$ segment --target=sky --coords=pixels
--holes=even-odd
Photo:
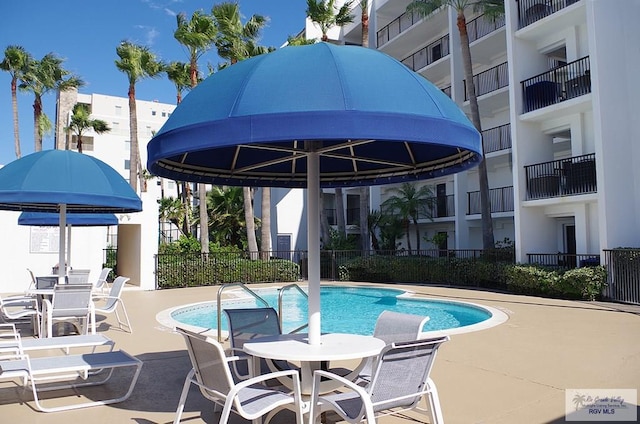
[[[212,6],[222,2],[221,0],[32,0],[0,0],[0,16],[4,17],[0,31],[0,44],[2,59],[7,45],[20,45],[37,60],[51,51],[64,59],[63,67],[80,77],[85,83],[79,93],[127,97],[128,81],[125,74],[116,69],[116,47],[123,39],[147,46],[163,61],[188,61],[188,53],[173,37],[177,13],[184,12],[189,18],[196,9],[210,13]],[[268,17],[269,21],[261,36],[260,45],[279,48],[290,36],[294,36],[304,29],[306,12],[306,0],[237,0],[244,22],[252,15],[257,14]],[[0,71],[0,165],[15,160],[10,84],[11,78],[8,72]],[[175,104],[176,92],[172,83],[164,75],[159,79],[145,79],[136,84],[136,99]],[[21,148],[23,156],[34,151],[33,128],[33,95],[19,92],[18,97]],[[55,115],[55,92],[43,97],[44,111],[53,122]],[[206,72],[206,62],[216,66],[221,62],[214,49],[203,56],[199,67]],[[53,149],[53,134],[43,140],[43,149]]]

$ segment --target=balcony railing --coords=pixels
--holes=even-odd
[[[528,112],[577,97],[591,92],[590,67],[589,55],[585,57],[525,80],[521,83],[523,92],[524,106],[524,112]]]
[[[439,218],[450,217],[455,216],[455,208],[454,195],[446,195],[442,196],[437,196],[430,198],[425,201],[426,206],[426,210],[423,215],[420,216],[420,218]]]
[[[507,186],[505,187],[490,189],[489,193],[490,199],[491,211],[492,213],[501,212],[509,212],[514,211],[514,205],[513,186]],[[477,214],[481,214],[481,204],[480,191],[475,191],[471,192],[468,192],[468,206],[467,215]]]
[[[600,254],[579,254],[557,253],[553,253],[549,254],[545,253],[535,253],[533,254],[527,254],[528,263],[541,265],[560,270],[565,270],[572,269],[579,267],[595,266],[600,265]]]
[[[473,76],[473,79],[476,91],[476,96],[480,96],[486,94],[504,87],[507,87],[509,83],[508,72],[508,63],[506,62]],[[465,101],[469,100],[468,96],[466,79],[464,81]]]
[[[468,22],[466,26],[469,40],[470,43],[479,39],[490,33],[495,31],[505,25],[505,19],[504,15],[498,17],[494,20],[485,18],[486,16],[482,15]]]
[[[441,91],[447,95],[447,96],[451,98],[451,86],[448,86],[441,89]]]
[[[377,47],[379,48],[401,33],[407,30],[423,17],[418,14],[414,14],[410,12],[405,12],[377,32]]]
[[[516,0],[518,3],[518,8],[519,28],[525,27],[565,8],[575,3],[580,0]]]
[[[508,149],[512,147],[510,127],[510,124],[505,124],[500,126],[482,131],[482,140],[484,152],[489,153]]]
[[[347,208],[345,217],[346,221],[345,220],[346,225],[358,225],[360,217],[359,216],[360,208]],[[325,208],[324,213],[326,214],[329,225],[337,225],[337,220],[336,209]]]
[[[527,190],[527,200],[529,200],[594,193],[597,189],[595,159],[595,154],[589,154],[580,156],[531,165],[525,167]]]
[[[435,62],[445,56],[449,55],[449,36],[448,34],[416,52],[401,61],[401,62],[414,71],[418,70]]]

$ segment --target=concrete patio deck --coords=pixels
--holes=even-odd
[[[565,389],[599,389],[603,388],[640,389],[640,308],[610,303],[566,301],[455,288],[395,285],[429,297],[468,301],[495,307],[508,314],[509,320],[501,325],[477,332],[455,335],[440,350],[433,372],[433,378],[438,387],[445,421],[449,424],[565,423]],[[217,287],[204,287],[155,291],[125,290],[124,298],[134,331],[132,335],[118,330],[114,316],[101,317],[99,330],[113,339],[117,346],[145,361],[141,375],[131,398],[122,403],[59,413],[43,413],[34,411],[31,393],[0,382],[0,422],[5,423],[124,423],[155,424],[172,422],[183,382],[190,366],[183,339],[158,323],[154,317],[159,311],[179,305],[216,299]],[[183,422],[191,424],[202,423],[217,423],[218,415],[213,413],[212,405],[193,389],[187,401]],[[381,418],[380,423],[409,423],[418,415],[410,413],[404,418]],[[278,422],[293,422],[291,416],[281,415]],[[233,422],[245,422],[236,418]]]

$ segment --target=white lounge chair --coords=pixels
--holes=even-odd
[[[13,334],[0,337],[0,380],[22,381],[22,385],[31,387],[35,404],[37,409],[44,412],[54,412],[100,405],[110,404],[126,400],[131,394],[137,381],[142,365],[141,361],[121,350],[73,355],[48,356],[33,358],[26,354],[19,334],[14,328]],[[45,406],[39,395],[41,391],[49,391],[74,388],[74,398],[78,397],[75,389],[87,386],[92,386],[107,383],[110,379],[114,370],[120,368],[134,368],[134,372],[129,386],[123,394],[117,394],[105,399],[95,400],[52,407]],[[112,394],[111,390],[106,392]]]
[[[183,329],[177,327],[176,331],[184,336],[193,368],[186,377],[173,424],[179,424],[191,383],[198,386],[203,396],[222,408],[219,424],[226,424],[232,411],[246,419],[253,420],[267,415],[267,423],[271,416],[282,408],[292,409],[296,414],[296,420],[298,424],[302,424],[303,416],[299,376],[297,371],[290,370],[271,373],[252,378],[236,383],[232,375],[229,363],[238,359],[238,357],[227,357],[223,348],[217,341],[212,338]],[[293,378],[293,393],[286,392],[266,386],[267,381],[283,377]]]
[[[30,321],[34,327],[34,332],[36,332],[40,324],[40,314],[36,297],[28,296],[19,296],[1,297],[0,295],[0,319],[4,322],[10,323]]]
[[[132,333],[132,327],[123,301],[121,297],[124,286],[129,279],[128,277],[119,276],[113,281],[110,291],[108,295],[94,294],[92,298],[94,303],[94,309],[95,313],[115,313],[119,326],[119,328]],[[118,312],[119,307],[124,315],[124,321],[120,319]],[[124,325],[127,329],[122,329]]]
[[[381,353],[374,367],[372,381],[363,386],[335,374],[321,370],[314,373],[314,381],[310,406],[310,422],[314,422],[320,413],[330,410],[337,412],[348,423],[357,423],[363,420],[370,424],[375,423],[377,416],[394,414],[415,409],[430,414],[430,424],[440,424],[444,423],[436,387],[430,377],[437,350],[441,344],[450,339],[446,336],[441,338],[393,343],[386,346]],[[334,380],[343,384],[343,390],[320,396],[319,389],[321,380]],[[423,395],[429,404],[427,412],[418,406]]]

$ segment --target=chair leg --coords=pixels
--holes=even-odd
[[[431,390],[427,395],[427,398],[429,410],[431,416],[430,421],[434,424],[444,424],[444,420],[440,404],[438,392],[436,387],[433,381],[429,378],[428,383]]]
[[[195,373],[196,372],[192,369],[188,374],[185,380],[179,402],[178,406],[174,420],[173,424],[177,424],[180,422],[181,416],[183,412],[186,400],[191,383],[191,381]]]
[[[121,320],[118,313],[118,307],[116,307],[115,312],[115,314],[119,324],[119,326],[122,330],[122,326],[125,325],[127,328],[129,333],[132,333],[133,331],[125,306],[123,302],[118,302],[119,306],[121,306],[123,311],[125,320],[121,322]]]

